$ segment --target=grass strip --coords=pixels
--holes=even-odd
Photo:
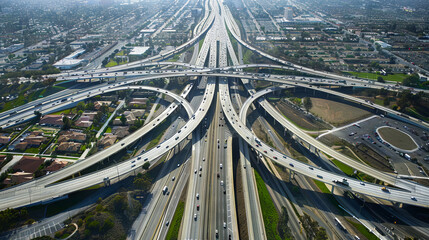
[[[166,240],[177,240],[180,228],[182,218],[184,210],[185,203],[181,201],[180,200],[177,207],[172,220],[171,223],[171,225],[168,231],[166,236]]]
[[[377,240],[378,238],[373,233],[369,232],[367,228],[362,225],[362,224],[351,221],[347,221],[351,224],[363,235],[369,240]]]
[[[277,231],[277,227],[279,219],[279,215],[275,207],[264,181],[258,173],[254,171],[255,175],[256,183],[258,191],[261,209],[263,217],[267,239],[272,239],[281,240],[281,239]]]

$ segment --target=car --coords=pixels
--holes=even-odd
[[[265,151],[264,149],[264,153],[267,153],[266,149]]]
[[[132,160],[131,163],[135,163],[136,161],[137,160]]]
[[[278,158],[275,156],[272,157],[277,160]]]
[[[166,147],[167,148],[169,148],[168,144]]]
[[[288,164],[292,167],[293,167],[295,166],[291,163]]]
[[[360,185],[364,186],[366,184],[364,182],[360,182]]]
[[[200,205],[197,205],[197,209],[196,207],[197,211],[199,211],[200,207]]]
[[[148,159],[149,158],[145,158],[144,161],[147,161]]]
[[[411,196],[411,200],[416,201],[418,200],[413,196]]]
[[[314,170],[314,168],[310,166],[309,168],[310,170]]]
[[[142,157],[138,157],[137,160],[140,160],[141,158]]]
[[[223,167],[222,163],[219,165],[221,170]]]
[[[169,225],[169,221],[167,221],[166,224],[167,227]]]
[[[196,194],[196,199],[199,199],[199,193]]]
[[[197,169],[195,169],[194,171],[195,175],[197,173]]]
[[[205,161],[205,158],[203,158],[202,161]]]
[[[221,180],[220,185],[223,186],[224,184],[223,180],[222,182]]]
[[[121,146],[124,146],[125,144],[126,143],[122,143]]]
[[[220,174],[218,172],[217,174],[217,178],[220,178]]]
[[[175,180],[175,176],[173,176],[172,179],[173,182]]]
[[[194,214],[194,220],[197,220],[197,214]]]

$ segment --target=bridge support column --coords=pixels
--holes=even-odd
[[[403,203],[397,202],[392,202],[394,206],[398,208],[402,208],[403,207]]]
[[[332,195],[334,192],[334,190],[335,186],[333,185],[332,184],[331,193]]]

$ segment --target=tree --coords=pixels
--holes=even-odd
[[[63,129],[63,130],[67,130],[71,128],[72,124],[72,120],[69,118],[65,116],[63,118],[63,124],[64,122]]]
[[[409,76],[403,80],[403,85],[408,86],[418,86],[420,82],[420,79],[418,74],[413,74]]]
[[[150,165],[150,163],[149,162],[145,162],[147,163],[143,164],[142,168],[146,170],[149,169]]]
[[[310,110],[312,106],[312,102],[310,98],[309,97],[305,97],[303,100],[303,104],[305,109],[306,109],[307,112],[309,112],[309,110]]]
[[[80,111],[84,111],[85,109],[85,103],[83,102],[79,102],[76,107],[77,110]]]
[[[135,178],[133,182],[133,183],[135,187],[143,192],[147,191],[147,189],[148,191],[151,185],[151,182],[146,178]]]
[[[385,79],[384,81],[383,77],[379,76],[377,78],[377,82],[384,83],[385,83]]]
[[[126,124],[127,120],[124,114],[122,114],[120,118],[121,123],[124,125]]]
[[[39,112],[41,111],[36,110],[34,111],[35,117],[35,118],[34,122],[38,122],[42,116],[43,115]]]

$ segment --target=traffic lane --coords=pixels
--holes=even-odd
[[[245,126],[241,121],[235,124],[230,119],[234,117],[230,115],[234,112],[227,109],[229,108],[223,107],[233,127],[240,135],[248,143],[264,155],[286,167],[310,177],[332,185],[334,180],[340,181],[345,177],[336,175],[294,160],[278,152],[267,145],[261,142],[261,146],[257,148],[252,132],[243,126]],[[335,184],[336,186],[370,195],[388,200],[407,203],[412,205],[429,206],[429,201],[423,196],[414,196],[408,192],[389,188],[389,192],[380,190],[382,186],[362,182],[351,179],[347,179],[349,186],[347,187],[340,184]],[[229,96],[225,96],[225,98],[221,97],[221,99],[225,99],[225,104],[230,107]],[[319,174],[322,178],[318,177]],[[413,196],[416,200],[412,199]],[[221,96],[223,93],[221,90]]]

